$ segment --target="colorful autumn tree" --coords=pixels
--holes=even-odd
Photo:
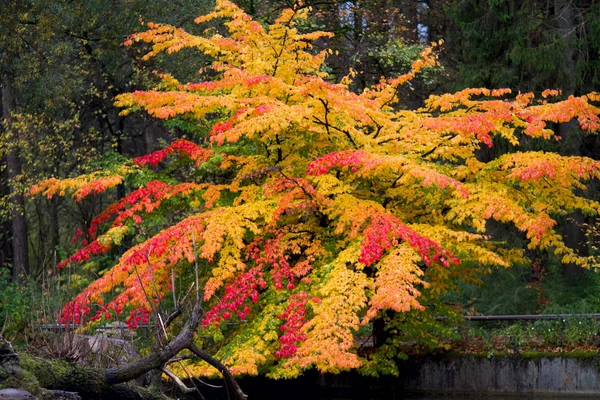
[[[598,93],[558,100],[559,92],[546,90],[538,100],[531,92],[510,97],[510,90],[467,89],[457,93],[430,97],[419,110],[398,109],[398,90],[425,68],[436,66],[434,48],[427,48],[406,74],[384,80],[358,94],[348,90],[352,75],[332,84],[322,66],[328,52],[311,53],[311,42],[329,35],[323,32],[299,33],[295,21],[306,17],[308,10],[286,10],[272,26],[263,27],[228,1],[220,0],[212,13],[195,19],[197,23],[223,19],[229,35],[196,36],[169,25],[148,24],[148,31],[134,35],[127,41],[153,44],[145,59],[191,47],[215,59],[203,72],[205,81],[184,84],[165,74],[160,88],[117,96],[117,103],[126,113],[142,110],[158,118],[197,124],[210,130],[205,140],[195,143],[181,138],[163,149],[112,169],[65,180],[45,180],[31,189],[32,194],[61,195],[69,193],[78,200],[124,183],[139,185],[93,220],[85,236],[86,244],[60,266],[76,263],[105,252],[129,237],[153,231],[143,228],[155,213],[171,211],[161,231],[142,236],[121,255],[118,263],[63,308],[62,321],[83,322],[128,313],[127,322],[132,328],[159,314],[160,304],[168,301],[176,277],[196,287],[203,313],[195,341],[239,374],[267,373],[273,377],[292,377],[313,366],[324,373],[360,368],[365,372],[395,372],[391,351],[363,354],[356,349],[354,335],[359,328],[381,318],[421,309],[424,296],[433,301],[458,279],[471,279],[478,270],[473,265],[506,267],[524,257],[522,249],[511,249],[486,237],[486,222],[492,219],[513,227],[527,239],[530,247],[552,251],[567,262],[589,267],[592,261],[573,252],[554,230],[557,217],[578,210],[591,216],[600,213],[600,204],[583,197],[587,181],[600,177],[600,163],[592,159],[539,152],[513,152],[485,163],[477,158],[478,149],[503,139],[517,148],[522,138],[559,139],[549,124],[577,119],[582,129],[591,132],[600,129]],[[216,371],[206,363],[187,362],[173,369],[209,376]]]

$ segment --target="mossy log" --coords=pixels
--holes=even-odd
[[[231,373],[222,363],[200,349],[193,342],[194,333],[200,321],[202,314],[202,307],[197,303],[181,331],[174,339],[160,350],[140,359],[115,367],[103,370],[91,367],[71,364],[62,360],[50,360],[35,358],[28,356],[17,357],[9,343],[5,343],[5,349],[0,348],[0,388],[7,387],[23,388],[43,398],[44,390],[56,390],[78,392],[83,398],[132,399],[141,400],[168,399],[164,395],[144,388],[126,383],[154,370],[162,370],[167,363],[185,349],[189,350],[198,357],[206,361],[222,373],[232,399],[243,400],[247,397],[242,391]],[[17,386],[11,386],[12,382],[16,382]],[[7,382],[6,386],[3,381]]]
[[[43,399],[50,399],[55,397],[55,391],[63,391],[76,392],[84,399],[88,399],[142,400],[167,400],[167,397],[156,391],[128,383],[108,384],[104,382],[104,371],[90,367],[70,364],[63,360],[49,360],[41,359],[22,354],[19,358],[19,364],[3,364],[0,368],[0,388],[12,387],[25,389],[37,397]]]

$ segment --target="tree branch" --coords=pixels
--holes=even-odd
[[[202,306],[197,302],[188,320],[179,334],[169,343],[162,349],[147,356],[124,365],[106,369],[104,373],[104,382],[107,384],[112,384],[130,381],[154,369],[161,369],[171,359],[183,350],[193,344],[194,333],[196,330],[203,314]]]
[[[199,396],[202,400],[204,400],[204,398],[200,392],[195,388],[191,388],[186,386],[175,374],[170,371],[165,367],[164,367],[160,370],[164,373],[172,380],[183,393],[193,393],[197,392]]]
[[[206,352],[201,349],[193,343],[188,347],[188,349],[219,371],[222,375],[224,379],[227,386],[232,389],[236,400],[246,400],[248,397],[241,389],[238,384],[233,375],[226,366]]]

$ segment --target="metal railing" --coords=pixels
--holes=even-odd
[[[531,320],[553,320],[557,319],[578,318],[587,318],[591,319],[593,318],[600,319],[600,314],[526,314],[524,315],[480,315],[464,316],[465,320],[476,321],[508,321]]]
[[[595,314],[534,314],[512,315],[467,315],[463,316],[464,319],[470,321],[517,321],[540,320],[551,320],[577,318],[600,319],[600,313]],[[76,329],[81,327],[83,325],[73,324],[55,324],[44,324],[37,326],[43,330],[57,331],[62,330]],[[107,325],[95,327],[98,330],[108,330],[127,329],[127,326],[116,326]],[[140,325],[135,329],[151,329],[156,327],[152,324],[143,324],[145,325]],[[446,317],[437,317],[440,319],[446,319]]]

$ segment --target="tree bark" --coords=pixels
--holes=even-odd
[[[12,208],[12,242],[13,258],[12,263],[13,267],[12,272],[14,280],[20,280],[29,273],[27,233],[24,204],[24,197],[19,191],[17,180],[21,173],[21,163],[17,149],[12,145],[7,154],[7,162],[10,192],[10,197]],[[15,102],[8,79],[4,78],[2,81],[2,116],[5,121],[9,121],[15,108]]]
[[[554,12],[556,16],[557,31],[560,40],[564,41],[564,47],[563,56],[566,75],[562,89],[564,96],[575,95],[576,56],[575,47],[576,36],[575,32],[577,24],[573,2],[569,0],[554,0]],[[581,254],[586,256],[587,250],[585,233],[580,226],[584,221],[584,217],[579,211],[572,216],[573,221],[568,223],[563,229],[563,239],[566,245]],[[572,156],[577,156],[581,155],[579,139],[572,135],[573,131],[578,129],[575,119],[568,122],[558,124],[558,131],[564,143],[572,143],[566,150],[566,154]],[[575,264],[566,264],[565,271],[567,277],[578,277],[584,272],[583,268]]]

